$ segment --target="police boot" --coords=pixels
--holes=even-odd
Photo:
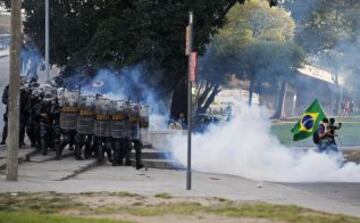
[[[41,142],[41,147],[42,155],[46,156],[48,153],[48,146],[45,139],[42,139]]]
[[[135,156],[136,162],[136,169],[138,170],[143,168],[144,166],[141,162],[142,148],[142,144],[139,140],[135,140],[134,143],[135,154],[136,158]]]
[[[56,147],[56,158],[57,160],[61,160],[62,156],[62,152],[65,147],[66,147],[67,143],[68,142],[64,141],[62,142],[58,145]]]
[[[73,130],[70,130],[69,133],[69,150],[72,151],[74,150],[74,146],[76,143],[76,138],[77,132]]]
[[[55,159],[57,160],[61,160],[61,153],[62,153],[61,149],[61,145],[57,145],[55,146],[56,150],[56,154]]]
[[[92,142],[92,137],[89,135],[88,135],[85,142],[85,146],[84,157],[86,159],[90,159],[92,155],[93,150],[92,147],[91,142],[92,144],[91,140]]]
[[[83,158],[81,155],[82,148],[81,145],[76,145],[75,148],[75,159],[78,160],[83,160]]]
[[[108,140],[107,140],[105,145],[105,149],[107,156],[109,162],[112,163],[114,162],[112,154],[112,146],[110,141]]]
[[[125,153],[125,166],[132,166],[131,156],[132,150],[132,142],[128,140],[127,140],[126,144]]]
[[[97,141],[96,144],[97,148],[96,149],[97,161],[98,165],[100,165],[104,164],[105,159],[106,143],[102,137],[97,137]]]
[[[75,159],[78,160],[83,160],[82,155],[83,138],[83,135],[77,134],[76,138],[75,151]]]
[[[122,163],[120,151],[121,147],[120,149],[120,143],[118,139],[114,139],[114,141],[112,145],[113,153],[113,160],[112,164],[113,166],[117,166],[122,165]]]

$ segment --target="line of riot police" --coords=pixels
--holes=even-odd
[[[81,94],[80,91],[72,90],[67,90],[62,88],[58,89],[48,84],[41,85],[35,82],[33,83],[23,83],[21,89],[21,119],[20,142],[22,145],[26,131],[32,147],[36,147],[43,155],[47,155],[49,150],[56,151],[56,159],[60,160],[64,149],[74,150],[75,157],[77,160],[97,158],[99,164],[104,163],[106,157],[114,166],[123,165],[131,165],[130,157],[132,149],[135,149],[136,168],[139,169],[143,167],[141,160],[141,155],[143,144],[149,142],[149,107],[141,104],[123,100],[111,100],[101,95],[94,96]]]

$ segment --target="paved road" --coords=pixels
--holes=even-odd
[[[351,204],[360,207],[360,183],[313,183],[309,184],[303,183],[298,183],[296,184],[282,184],[285,186],[289,187],[303,191],[306,191],[313,194],[317,194],[319,196],[326,197],[326,198]]]

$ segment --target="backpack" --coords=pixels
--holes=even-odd
[[[314,132],[313,135],[313,141],[315,144],[319,144],[320,143],[320,139],[318,130]]]
[[[322,123],[318,128],[313,134],[313,141],[315,144],[319,144],[320,142],[320,136],[319,136],[321,128],[323,127]]]

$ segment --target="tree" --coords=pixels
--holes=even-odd
[[[204,92],[205,96],[201,98],[214,99],[213,94],[218,91],[218,84],[225,82],[228,74],[235,74],[239,79],[250,80],[249,97],[249,105],[252,101],[252,95],[254,91],[259,93],[280,92],[279,89],[283,81],[288,79],[289,75],[294,73],[293,68],[298,67],[303,59],[302,51],[292,40],[294,36],[295,25],[293,20],[285,10],[278,8],[269,8],[265,2],[260,0],[252,0],[243,5],[236,6],[229,12],[227,25],[219,31],[219,35],[215,36],[204,59],[201,69],[201,74],[202,80],[210,90]]]
[[[193,45],[200,55],[204,53],[206,45],[219,28],[225,24],[225,17],[229,10],[238,2],[242,3],[246,0],[220,0],[214,1],[200,0],[195,2],[191,1],[162,1],[140,0],[116,0],[112,1],[94,0],[50,0],[51,33],[50,60],[52,64],[67,66],[65,75],[70,75],[74,72],[79,73],[105,67],[115,70],[141,63],[148,67],[150,72],[144,72],[148,75],[144,79],[150,82],[153,87],[160,90],[162,95],[169,96],[177,85],[180,92],[174,93],[180,97],[174,97],[172,113],[177,115],[179,110],[186,111],[186,105],[182,104],[183,96],[186,92],[184,82],[187,72],[187,59],[184,53],[184,31],[187,24],[188,11],[193,9],[195,16],[195,24],[196,33]],[[26,16],[24,24],[24,30],[35,42],[43,53],[44,51],[44,7],[43,2],[35,0],[24,0],[24,5]],[[269,0],[271,6],[276,4],[276,0]]]
[[[288,3],[287,7],[292,11],[297,21],[298,27],[296,41],[307,51],[308,60],[318,65],[326,67],[333,73],[333,78],[339,89],[338,102],[338,107],[340,107],[341,100],[340,79],[346,79],[343,74],[353,74],[352,77],[357,78],[358,72],[355,65],[358,60],[353,56],[357,55],[355,48],[358,46],[358,38],[360,30],[360,2],[355,0],[349,0],[345,1],[337,0],[318,0],[312,1],[311,9],[304,12],[299,12],[298,8],[304,8],[305,1],[298,2],[294,1]],[[351,82],[350,86],[355,82]],[[311,0],[305,0],[308,2]]]
[[[309,54],[316,54],[324,50],[328,50],[333,48],[340,42],[346,39],[352,38],[356,36],[354,32],[354,25],[357,24],[357,18],[353,16],[357,13],[355,11],[359,12],[360,2],[355,0],[341,1],[343,0],[317,0],[312,3],[313,4],[311,12],[307,12],[301,15],[298,15],[299,29],[298,27],[297,41]],[[292,3],[297,5],[294,7],[301,7],[305,3]],[[295,13],[297,12],[296,8],[289,6]]]

